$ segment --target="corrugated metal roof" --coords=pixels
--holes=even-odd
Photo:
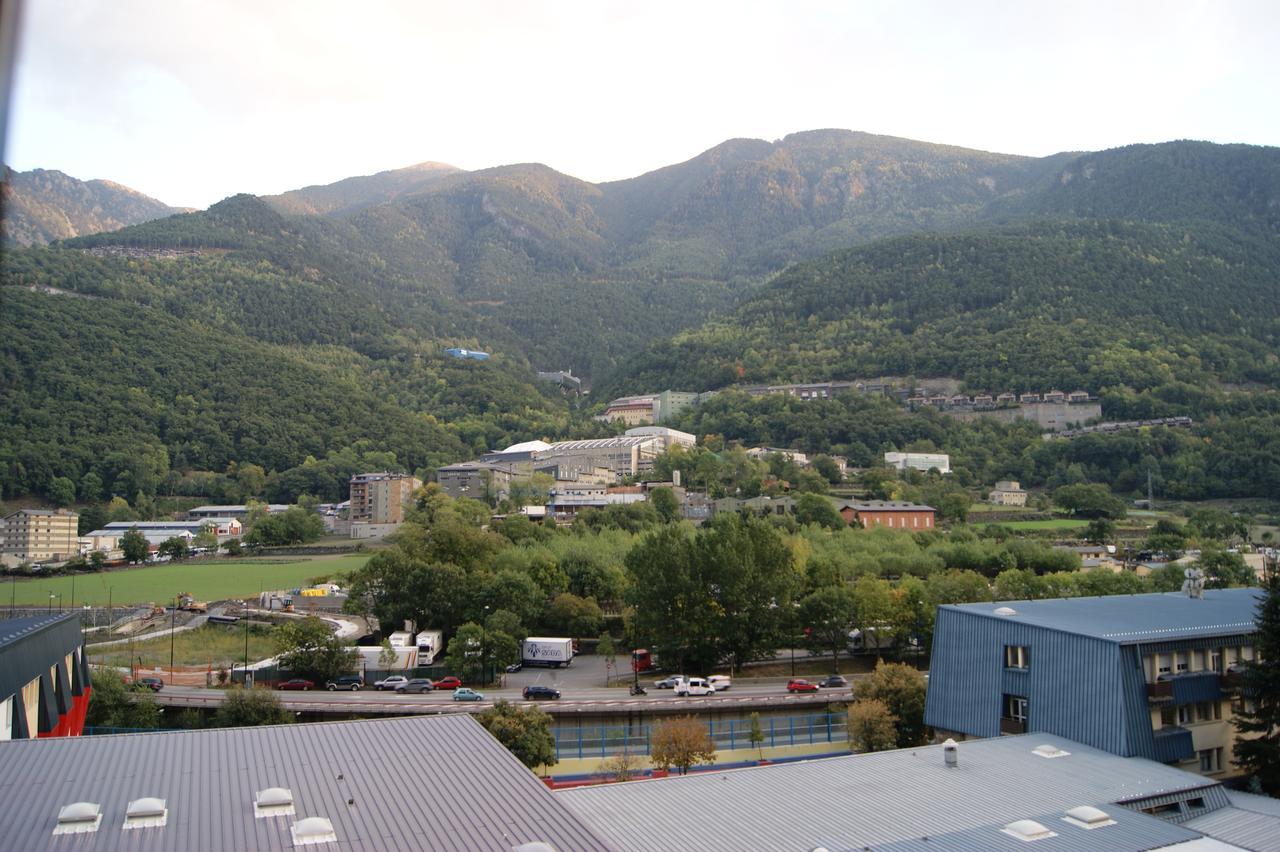
[[[1258,852],[1275,852],[1280,849],[1280,800],[1227,790],[1227,796],[1233,807],[1221,809],[1186,822],[1185,826],[1241,847]]]
[[[946,768],[940,745],[781,765],[561,791],[555,795],[615,845],[626,850],[704,849],[708,850],[854,848],[967,831],[1092,804],[1111,812],[1117,803],[1214,784],[1200,776],[1140,758],[1121,758],[1060,737],[1041,734],[960,743],[958,767]],[[1068,756],[1046,759],[1031,751],[1044,742],[1071,752]]]
[[[77,849],[211,852],[291,849],[290,824],[308,816],[332,820],[338,841],[322,847],[355,850],[509,850],[525,842],[542,841],[561,851],[611,848],[552,795],[539,779],[467,715],[5,742],[0,745],[0,834],[5,848],[29,850],[49,848],[59,808],[77,801],[100,802],[104,816],[100,830],[71,840]],[[143,797],[165,798],[168,813],[165,827],[122,831],[128,802]],[[254,793],[274,786],[292,790],[296,816],[254,819]]]
[[[1206,590],[1202,599],[1193,599],[1180,592],[969,604],[946,605],[939,609],[955,609],[970,614],[1023,623],[1123,644],[1218,635],[1234,635],[1253,632],[1256,606],[1263,593],[1260,589],[1238,589]],[[1006,607],[1015,609],[1016,615],[998,615],[995,610]]]

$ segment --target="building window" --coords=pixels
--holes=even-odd
[[[1210,652],[1210,663],[1209,668],[1214,671],[1220,673],[1224,672],[1222,654],[1220,650],[1216,649]]]
[[[1004,648],[1004,662],[1005,668],[1024,670],[1029,669],[1029,649],[1024,646],[1018,646],[1006,645]]]
[[[1200,771],[1205,773],[1218,772],[1221,768],[1221,748],[1202,749],[1198,753],[1199,757]]]
[[[1004,717],[1025,724],[1028,717],[1028,698],[1014,695],[1004,695]]]
[[[1171,673],[1171,657],[1167,654],[1163,654],[1158,657],[1158,675],[1167,675]]]
[[[1194,722],[1195,717],[1193,705],[1184,705],[1177,708],[1178,722],[1181,725],[1189,724]]]
[[[1161,727],[1168,727],[1176,726],[1177,722],[1177,714],[1176,709],[1172,706],[1166,706],[1161,708]]]
[[[1179,652],[1176,656],[1177,673],[1183,673],[1188,671],[1189,665],[1187,652]]]

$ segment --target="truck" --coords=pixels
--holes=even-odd
[[[569,638],[547,637],[530,637],[521,642],[521,659],[523,664],[529,666],[539,666],[558,667],[570,665],[573,658],[573,641]]]
[[[415,640],[418,653],[418,666],[432,666],[443,650],[443,633],[439,630],[425,630],[417,633]]]
[[[190,612],[197,613],[206,613],[208,609],[208,603],[196,600],[188,593],[181,593],[179,596],[179,609]]]

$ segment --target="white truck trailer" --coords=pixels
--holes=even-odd
[[[529,637],[522,642],[521,649],[521,659],[523,664],[527,666],[539,666],[558,667],[570,665],[573,658],[573,643],[571,638]]]
[[[419,666],[431,666],[443,652],[443,633],[438,630],[425,630],[418,633],[415,637]]]

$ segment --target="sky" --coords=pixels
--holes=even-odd
[[[1273,0],[1028,2],[1021,0],[699,2],[350,0],[26,0],[5,158],[15,169],[55,168],[80,179],[112,179],[175,206],[204,207],[237,192],[269,194],[431,160],[469,169],[536,161],[591,182],[622,179],[685,160],[731,137],[778,139],[791,132],[835,127],[1030,156],[1181,138],[1280,146],[1280,4]]]

